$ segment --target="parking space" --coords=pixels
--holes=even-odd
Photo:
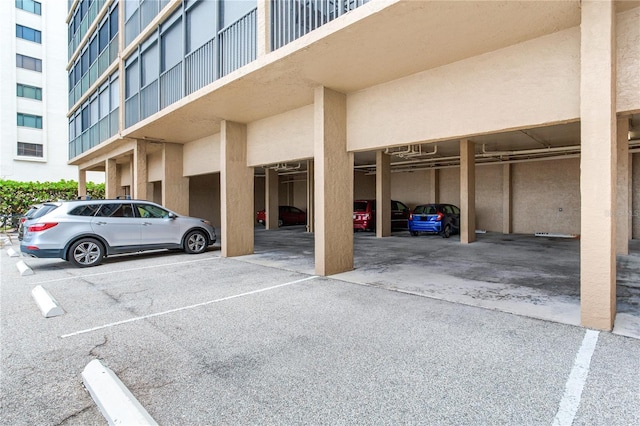
[[[27,259],[35,274],[21,277],[15,270],[15,260],[2,251],[1,327],[2,331],[2,422],[6,424],[105,424],[104,419],[82,384],[81,372],[91,360],[98,359],[112,369],[159,424],[274,424],[468,423],[549,424],[558,416],[568,416],[577,422],[594,423],[605,417],[613,424],[632,424],[638,421],[637,383],[640,379],[640,340],[597,332],[584,388],[583,402],[572,411],[567,386],[585,338],[585,329],[437,299],[427,288],[448,273],[451,280],[473,272],[455,239],[408,237],[401,233],[379,240],[371,233],[356,233],[356,270],[336,277],[320,278],[308,272],[313,263],[313,237],[300,229],[288,227],[273,231],[256,230],[256,255],[222,259],[216,247],[198,256],[168,252],[113,258],[94,268],[78,269],[61,260]],[[36,284],[47,288],[65,310],[64,316],[43,319],[29,294]],[[446,253],[454,247],[460,262],[448,266]],[[468,248],[487,252],[487,236]],[[556,243],[559,251],[570,251],[574,241]],[[404,254],[407,246],[417,248],[409,258]],[[377,256],[390,257],[393,264],[385,265]],[[433,269],[418,268],[419,262],[429,262]],[[527,247],[525,240],[513,242]]]

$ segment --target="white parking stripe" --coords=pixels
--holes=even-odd
[[[146,319],[195,308],[232,299],[251,295],[291,285],[311,280],[317,278],[317,276],[311,276],[305,278],[265,288],[239,294],[209,301],[174,309],[143,316],[133,318],[83,330],[68,334],[62,335],[59,337],[66,338],[98,330]]]
[[[557,413],[553,421],[553,426],[568,426],[572,425],[580,403],[583,389],[589,372],[591,359],[597,343],[599,332],[592,330],[587,330],[584,337],[582,344],[576,356],[573,367],[568,380],[565,386],[565,391]]]
[[[97,273],[74,276],[70,276],[62,278],[48,280],[32,283],[30,284],[41,284],[77,279],[81,279],[87,277],[91,277],[119,273],[124,273],[141,270],[180,265],[193,263],[207,261],[214,259],[220,259],[220,257],[213,257],[211,258],[199,259],[187,261],[164,264],[153,265],[140,267],[136,268],[127,269],[121,270],[123,269],[116,270]]]

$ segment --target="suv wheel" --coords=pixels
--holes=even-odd
[[[207,249],[208,241],[207,237],[202,230],[195,230],[188,233],[185,239],[184,248],[184,252],[191,254],[198,254],[203,252]]]
[[[69,261],[77,267],[89,267],[98,265],[102,260],[104,256],[104,249],[100,242],[91,238],[84,238],[77,241],[71,246],[69,254]]]
[[[451,229],[450,225],[446,225],[442,235],[444,239],[445,238],[449,238],[451,234]]]

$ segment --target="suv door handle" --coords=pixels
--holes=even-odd
[[[152,223],[150,222],[143,222],[143,225],[146,226],[152,225]]]
[[[104,225],[108,223],[106,222],[100,221],[95,223],[98,225]]]

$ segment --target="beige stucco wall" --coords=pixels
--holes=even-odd
[[[220,172],[220,134],[219,133],[185,144],[183,150],[183,172],[184,176],[191,176],[210,173],[216,173]]]
[[[391,173],[391,198],[404,203],[411,209],[417,205],[431,202],[429,189],[430,181],[430,176],[429,171],[416,171],[412,172]]]
[[[376,195],[376,184],[375,175],[366,175],[365,173],[356,171],[354,174],[354,200],[361,199],[375,199]]]
[[[580,159],[573,159],[512,164],[513,207],[513,233],[529,233],[542,232],[572,234],[580,234]]]
[[[247,160],[249,166],[255,166],[313,158],[314,153],[313,142],[314,105],[307,106],[251,123],[247,127]]]
[[[164,179],[164,175],[163,154],[162,150],[157,151],[147,155],[147,171],[148,175],[147,178],[149,182],[161,181]]]
[[[206,219],[211,221],[216,230],[219,231],[221,222],[220,217],[220,173],[210,174],[194,176],[189,179],[189,215]]]
[[[575,119],[579,117],[580,28],[573,28],[506,48],[384,84],[352,94],[348,98],[348,149],[355,150],[382,148],[391,144],[403,144],[429,140],[448,139],[456,137]]]
[[[119,184],[120,187],[128,186],[132,186],[131,164],[129,162],[125,164],[118,164],[117,167],[118,175],[120,179]],[[118,190],[118,195],[120,195]]]
[[[632,195],[632,215],[633,213],[632,223],[633,239],[640,239],[640,153],[635,153],[637,154],[633,154],[632,161],[633,174],[632,175],[633,188]]]
[[[616,41],[617,47],[617,111],[635,111],[640,110],[640,7],[617,15]]]
[[[502,232],[503,220],[503,183],[502,179],[503,175],[502,169],[502,165],[486,165],[482,166],[476,166],[476,191],[475,195],[476,203],[476,228],[489,231]]]
[[[439,180],[439,187],[440,197],[438,201],[442,203],[449,203],[460,207],[460,168],[446,168],[439,171],[440,175]]]

